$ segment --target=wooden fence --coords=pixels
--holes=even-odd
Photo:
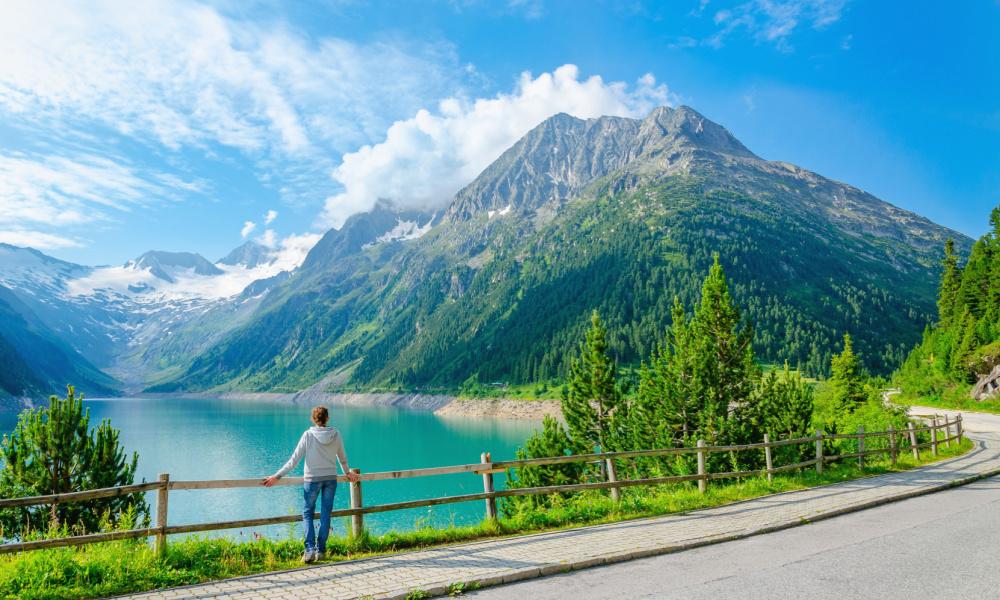
[[[825,464],[837,460],[857,458],[861,466],[866,456],[887,452],[894,464],[899,453],[908,450],[918,459],[920,448],[929,446],[936,457],[940,445],[962,440],[962,415],[951,421],[934,415],[920,415],[931,424],[918,427],[910,421],[908,430],[871,432],[825,435],[821,430],[809,437],[771,441],[766,434],[763,442],[743,445],[709,446],[701,439],[695,447],[687,447],[600,453],[493,462],[489,453],[482,453],[479,463],[363,474],[357,469],[351,470],[360,475],[360,482],[350,483],[350,508],[331,511],[331,517],[350,516],[353,535],[360,535],[364,527],[363,519],[366,514],[481,500],[485,501],[485,516],[490,519],[498,518],[496,499],[517,496],[542,495],[608,488],[613,499],[620,500],[620,488],[696,481],[700,491],[705,491],[710,480],[763,476],[771,480],[772,474],[812,467],[821,474]],[[155,526],[136,529],[30,541],[14,542],[0,545],[0,554],[64,546],[75,546],[124,539],[154,537],[157,553],[165,552],[167,535],[289,523],[302,520],[301,514],[181,525],[168,525],[169,491],[174,490],[193,490],[258,487],[263,478],[224,480],[171,480],[168,474],[161,474],[156,482],[52,495],[6,499],[0,499],[0,509],[98,499],[152,491],[157,491]],[[481,475],[484,492],[368,506],[362,504],[362,483],[367,482],[453,474],[460,473]],[[602,465],[604,481],[495,491],[493,475],[518,467],[595,462]],[[619,480],[616,461],[632,458],[697,454],[697,474]],[[708,472],[707,457],[715,453],[730,453],[762,450],[766,468],[759,470],[720,472]],[[815,458],[781,466],[773,466],[772,450],[778,446],[815,444]],[[858,452],[824,456],[824,441],[856,438]],[[886,437],[889,443],[883,448],[866,449],[866,441]],[[275,485],[302,485],[303,478],[285,478],[278,481]],[[930,442],[918,443],[917,432],[930,431]],[[339,475],[338,482],[348,481]]]

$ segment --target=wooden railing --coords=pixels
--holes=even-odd
[[[931,424],[918,427],[911,421],[907,430],[870,432],[825,435],[821,430],[809,437],[771,441],[766,434],[763,442],[743,445],[709,446],[701,439],[695,447],[684,447],[560,456],[493,462],[489,453],[482,453],[479,463],[363,474],[356,468],[351,471],[360,475],[360,481],[350,483],[350,508],[331,511],[332,517],[351,516],[352,535],[362,534],[364,515],[399,510],[481,500],[485,501],[485,514],[488,519],[497,519],[496,499],[500,498],[608,489],[614,501],[620,500],[620,488],[697,481],[699,491],[705,492],[709,481],[765,475],[770,481],[774,474],[811,467],[821,474],[826,463],[856,457],[862,467],[866,456],[887,452],[894,464],[899,453],[908,449],[918,460],[920,448],[929,446],[936,457],[941,443],[950,446],[952,441],[961,441],[963,434],[961,414],[951,421],[934,415],[922,416]],[[165,552],[167,535],[289,523],[302,520],[301,514],[181,525],[168,525],[169,492],[173,490],[195,490],[258,487],[262,478],[223,480],[171,480],[168,474],[161,474],[156,482],[44,496],[0,499],[0,509],[97,499],[151,491],[157,491],[155,526],[143,528],[50,539],[14,542],[0,545],[0,554],[64,546],[75,546],[124,539],[154,537],[157,553]],[[368,482],[462,473],[481,475],[484,492],[368,506],[362,504],[362,483]],[[493,474],[521,467],[594,462],[602,465],[603,481],[528,488],[494,489]],[[697,453],[697,472],[693,474],[633,479],[618,479],[616,461],[646,457],[674,456]],[[747,471],[709,472],[707,457],[715,453],[732,453],[747,451],[764,451],[765,469]],[[779,446],[815,444],[815,458],[775,467],[771,450]],[[824,441],[857,438],[858,452],[824,456]],[[865,449],[865,440],[888,438],[886,448]],[[282,478],[275,485],[301,485],[303,478]],[[930,442],[918,443],[917,432],[930,431]],[[344,476],[338,476],[338,482],[348,481]]]

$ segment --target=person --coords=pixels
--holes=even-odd
[[[330,513],[333,507],[337,483],[337,461],[349,481],[358,482],[359,475],[351,472],[340,432],[335,428],[327,426],[329,415],[328,409],[322,405],[312,409],[311,418],[314,425],[303,433],[290,459],[274,474],[264,479],[261,484],[270,488],[304,458],[303,509],[303,522],[305,541],[303,562],[309,564],[324,557],[330,526]],[[314,515],[317,499],[320,499],[320,525],[317,537],[314,528]]]

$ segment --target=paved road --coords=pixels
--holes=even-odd
[[[1000,571],[996,566],[1000,551],[1000,475],[948,491],[903,501],[788,530],[707,547],[484,590],[469,596],[481,600],[496,598],[566,599],[614,598],[753,599],[808,598],[812,599],[875,598],[883,599],[1000,598]],[[995,445],[1000,444],[1000,416],[964,413],[965,429]],[[913,414],[957,414],[953,411],[913,406]]]

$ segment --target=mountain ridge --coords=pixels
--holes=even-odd
[[[821,371],[843,330],[858,330],[860,347],[874,356],[872,366],[882,371],[914,342],[932,313],[933,280],[940,246],[949,235],[967,248],[968,238],[846,185],[784,163],[758,158],[726,130],[688,107],[657,109],[643,120],[613,117],[585,120],[558,114],[534,128],[457,194],[442,219],[421,237],[400,247],[372,249],[357,245],[316,244],[299,273],[282,284],[265,310],[193,361],[183,375],[157,389],[296,389],[328,377],[337,386],[453,389],[462,384],[502,379],[521,382],[558,377],[586,314],[596,306],[609,314],[620,357],[628,363],[648,355],[669,323],[669,296],[693,299],[698,272],[716,249],[734,265],[735,288],[751,317],[765,325],[755,341],[767,361],[789,360],[809,370]],[[644,288],[643,277],[659,283],[662,295]],[[329,240],[346,239],[347,233],[328,232]]]

